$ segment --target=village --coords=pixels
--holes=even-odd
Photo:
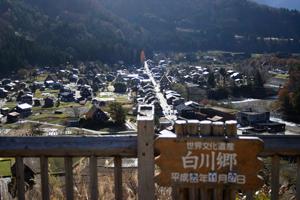
[[[188,131],[189,138],[193,134],[204,136],[222,136],[231,137],[228,132],[233,126],[238,128],[230,134],[258,136],[267,135],[294,135],[299,133],[299,125],[284,121],[276,116],[276,111],[271,109],[273,104],[276,100],[272,96],[277,93],[286,80],[287,72],[279,69],[269,69],[268,74],[272,74],[268,81],[264,83],[264,89],[253,85],[257,81],[255,77],[238,70],[231,62],[238,58],[222,59],[207,55],[200,58],[197,64],[188,59],[178,60],[174,57],[158,54],[151,59],[144,60],[141,66],[133,66],[127,67],[121,62],[113,66],[100,66],[94,62],[76,64],[72,65],[68,63],[59,67],[43,67],[30,71],[23,71],[1,80],[0,93],[0,117],[1,121],[0,135],[9,137],[20,136],[96,136],[100,138],[107,136],[138,136],[138,117],[149,115],[140,108],[153,106],[155,136],[159,138],[160,136],[179,137]],[[51,170],[52,176],[61,181],[65,174],[65,161],[59,158],[49,158],[49,170]],[[114,158],[99,158],[97,168],[100,172],[110,172],[114,167]],[[0,159],[0,173],[9,179],[13,175],[10,169],[15,159]],[[122,158],[123,170],[130,174],[130,170],[135,170],[138,166],[136,158]],[[72,169],[84,174],[88,160],[84,158],[75,158],[73,162]],[[30,169],[27,173],[39,171],[37,158],[27,158],[23,160]],[[196,150],[203,144],[197,143],[192,145],[188,143],[188,150]],[[256,96],[256,91],[267,91],[265,96],[260,99]],[[232,174],[228,177],[237,176],[242,185],[245,181],[245,176]],[[181,173],[174,173],[173,180],[181,181]],[[225,176],[227,181],[227,174],[213,175],[216,180]],[[75,181],[89,181],[85,177]],[[13,183],[2,182],[5,186]],[[199,179],[201,184],[207,181]],[[249,94],[245,94],[244,90],[247,90]],[[223,88],[228,89],[224,93]],[[205,142],[206,146],[211,144]],[[12,195],[16,193],[9,191]]]
[[[236,58],[225,56],[222,61],[212,56],[202,56],[202,65],[193,65],[188,62],[176,61],[158,54],[154,59],[145,61],[145,67],[125,67],[121,62],[113,70],[109,68],[105,71],[95,63],[81,63],[75,66],[69,64],[65,67],[48,67],[38,68],[30,72],[22,72],[25,79],[7,78],[2,79],[0,87],[1,131],[3,135],[17,134],[44,135],[53,135],[66,134],[66,129],[68,134],[101,134],[108,130],[118,132],[136,130],[137,107],[142,104],[154,105],[155,109],[156,125],[158,131],[162,131],[166,128],[171,127],[178,120],[196,120],[200,121],[207,120],[211,122],[225,122],[229,120],[236,120],[239,128],[239,134],[285,134],[286,124],[279,120],[272,121],[272,116],[269,108],[259,109],[256,101],[247,103],[247,99],[252,96],[248,85],[253,85],[257,81],[254,77],[250,77],[234,68],[230,63],[235,59],[241,59],[244,55],[240,55]],[[233,102],[244,99],[240,96],[234,99],[224,88],[231,88],[236,93],[248,93],[245,104],[235,107]],[[274,84],[271,77],[271,84],[265,83],[272,87],[271,95],[275,95],[278,90],[284,83],[284,79]],[[274,68],[269,74],[286,74],[287,72]],[[214,101],[221,97],[222,101]],[[18,129],[25,129],[22,131],[14,131]],[[227,65],[221,65],[223,61]]]

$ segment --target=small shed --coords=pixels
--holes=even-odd
[[[31,115],[32,113],[32,106],[26,103],[22,104],[21,104],[16,107],[16,111],[20,114],[21,117],[27,117]]]
[[[5,116],[7,116],[9,112],[10,109],[8,107],[4,107],[0,109],[1,110],[1,114]]]
[[[33,95],[31,94],[25,94],[23,95],[22,95],[21,99],[21,103],[25,104],[26,103],[30,105],[34,104],[33,103]]]
[[[90,110],[86,113],[86,116],[85,114],[87,120],[90,120],[100,122],[105,122],[109,120],[109,118],[107,114],[98,107],[94,105],[93,105]]]
[[[8,91],[3,88],[0,88],[0,98],[6,98],[8,95]]]
[[[37,107],[41,106],[41,102],[40,99],[36,98],[33,99],[33,104],[36,108]]]
[[[50,97],[46,97],[45,99],[44,97],[44,106],[42,107],[46,108],[50,108],[54,106],[54,99]]]
[[[20,115],[20,113],[16,112],[12,112],[8,114],[7,117],[7,123],[14,123],[18,121],[19,121]]]
[[[70,92],[64,92],[60,94],[61,101],[66,102],[74,102],[75,98],[74,97],[74,93]]]

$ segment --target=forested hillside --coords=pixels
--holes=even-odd
[[[114,62],[118,60],[123,60],[133,64],[138,57],[138,53],[142,45],[140,45],[145,34],[141,28],[136,28],[102,8],[98,1],[90,0],[62,0],[58,1],[46,0],[0,0],[0,64],[2,73],[29,64],[33,65],[38,64],[47,64],[51,65],[60,64],[70,60],[100,60],[104,62]]]
[[[152,42],[156,48],[171,50],[178,49],[176,50],[214,49],[218,49],[240,51],[259,51],[263,52],[268,51],[299,51],[300,28],[299,24],[300,20],[300,13],[295,11],[290,11],[286,9],[277,9],[257,4],[251,1],[243,0],[153,0],[150,1],[146,0],[101,0],[107,8],[118,15],[137,25],[141,26],[152,33]],[[270,38],[280,38],[281,40],[267,40]]]
[[[299,12],[285,9],[276,9],[245,0],[127,0],[62,0],[58,1],[48,0],[0,0],[0,68],[2,73],[9,72],[20,67],[39,64],[48,65],[55,65],[70,61],[99,60],[106,63],[113,63],[120,60],[130,63],[138,62],[140,49],[146,49],[148,54],[152,51],[187,51],[216,49],[231,51],[260,52],[300,52],[300,16]]]

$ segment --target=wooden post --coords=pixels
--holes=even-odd
[[[230,121],[226,121],[225,124],[225,131],[227,136],[230,137],[235,137],[237,134],[237,121],[233,120],[228,120]]]
[[[121,200],[123,199],[122,194],[122,161],[121,156],[120,158],[119,156],[114,158],[114,174],[115,190],[115,200]]]
[[[68,200],[72,200],[74,199],[73,188],[73,178],[72,157],[65,157],[65,183],[66,199]]]
[[[296,199],[299,200],[300,198],[300,157],[297,157],[297,173],[296,188]]]
[[[215,136],[224,136],[224,123],[222,122],[213,122],[212,125],[212,135]]]
[[[185,120],[176,120],[174,128],[175,128],[175,133],[177,136],[178,137],[185,137],[187,134],[187,129],[186,131],[187,123]]]
[[[191,136],[198,136],[199,122],[198,120],[188,120],[187,123],[187,134]]]
[[[18,200],[25,200],[25,191],[24,174],[24,167],[23,158],[21,157],[16,157],[16,172],[17,188],[17,192]]]
[[[155,194],[154,175],[154,106],[146,105],[141,105],[139,108],[139,114],[137,119],[138,123],[138,199],[143,200],[151,200],[155,199],[154,192]]]
[[[47,200],[51,199],[49,197],[49,183],[48,179],[49,181],[48,174],[48,158],[44,156],[43,155],[40,159],[40,163],[41,177],[41,182],[42,194],[42,198],[43,200]]]
[[[97,163],[97,157],[95,156],[91,156],[89,159],[90,163],[89,161],[90,175],[89,173],[90,179],[90,192],[91,200],[95,200],[99,199],[98,184],[98,180]]]
[[[207,120],[203,120],[205,121],[201,121],[200,124],[200,132],[201,136],[209,136],[211,135],[212,127],[212,122]]]
[[[272,157],[272,171],[271,176],[272,174],[271,181],[271,200],[278,200],[279,198],[279,171],[280,159],[278,155],[276,155]]]

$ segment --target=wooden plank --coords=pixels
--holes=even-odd
[[[208,193],[209,193],[209,190],[205,188],[201,188],[200,190],[200,194],[201,200],[208,200],[210,196]]]
[[[219,187],[215,189],[214,190],[214,199],[217,200],[223,200],[223,187]]]
[[[16,172],[17,188],[17,192],[18,200],[25,200],[25,190],[24,173],[24,167],[23,158],[21,157],[16,157]]]
[[[280,157],[276,155],[272,157],[272,162],[271,183],[271,200],[278,200],[279,198],[279,173]]]
[[[128,136],[98,136],[79,137],[75,136],[51,137],[0,137],[0,157],[15,157],[19,156],[26,157],[39,157],[43,156],[50,157],[63,157],[67,155],[74,157],[88,157],[91,155],[91,151],[96,157],[112,157],[116,156],[129,157],[136,157],[137,153],[137,136]]]
[[[65,157],[65,182],[66,198],[68,200],[72,200],[74,199],[73,186],[73,178],[72,157]]]
[[[172,189],[172,199],[175,200],[187,200],[191,199],[190,192],[188,188],[182,188],[178,186],[173,186]]]
[[[254,198],[254,192],[252,191],[247,191],[246,194],[246,200],[253,200]]]
[[[189,189],[189,200],[195,200],[199,199],[199,195],[197,187],[192,187],[190,188]]]
[[[172,189],[172,195],[171,193],[172,197],[172,200],[179,200],[179,187],[175,186],[173,186]]]
[[[236,198],[236,190],[232,189],[228,189],[227,191],[226,189],[226,194],[225,199],[231,200],[235,200]]]
[[[140,106],[139,111],[140,115],[138,117],[138,199],[151,200],[155,199],[154,194],[155,194],[154,175],[154,106],[147,106],[147,109],[141,109],[145,107]]]
[[[49,185],[48,168],[48,158],[43,156],[40,158],[40,162],[41,178],[41,184],[42,194],[42,198],[43,200],[47,200],[51,199],[49,197]]]
[[[98,180],[97,163],[97,157],[93,156],[92,155],[89,159],[90,174],[90,190],[91,200],[97,200],[99,198],[98,185]]]
[[[122,161],[121,157],[115,157],[114,160],[114,176],[115,192],[115,199],[117,200],[121,200],[123,199],[122,194],[123,194],[122,189]]]
[[[80,136],[34,137],[0,137],[0,157],[15,157],[19,156],[26,157],[39,157],[43,156],[50,157],[63,157],[67,155],[75,157],[90,156],[92,151],[96,157],[113,157],[117,155],[124,157],[135,157],[137,154],[137,136],[129,135],[115,136]],[[265,157],[268,156],[279,155],[292,156],[296,156],[300,155],[300,135],[259,135],[258,137],[264,141],[264,150],[260,155]],[[238,136],[238,138],[245,138],[250,136]]]
[[[300,158],[298,155],[297,160],[297,173],[296,188],[296,199],[299,200],[300,198]]]

